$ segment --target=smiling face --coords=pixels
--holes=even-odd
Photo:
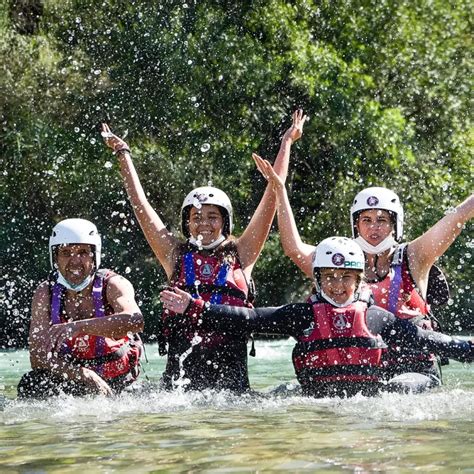
[[[218,207],[214,205],[206,204],[199,209],[193,206],[190,211],[190,215],[189,230],[191,235],[195,238],[202,241],[202,245],[208,245],[218,239],[222,233],[223,227],[223,220],[222,215]],[[201,236],[202,240],[198,237]]]
[[[343,304],[354,299],[354,295],[359,285],[361,274],[361,272],[357,270],[328,268],[322,268],[319,273],[319,277],[321,290],[335,302],[338,304]]]
[[[390,215],[388,211],[379,209],[371,209],[362,211],[359,216],[357,222],[357,229],[359,234],[365,241],[374,246],[376,246],[394,232],[394,226]]]
[[[72,244],[70,245],[60,246],[56,252],[56,259],[57,267],[59,271],[67,281],[74,285],[77,285],[82,282],[93,272],[95,267],[94,259],[93,246],[86,244]]]

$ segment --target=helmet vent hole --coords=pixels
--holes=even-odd
[[[214,197],[214,194],[209,194],[210,197]]]
[[[326,251],[326,255],[329,255],[333,253],[332,251]]]
[[[396,198],[395,198],[390,201],[393,203],[395,203],[396,202]]]

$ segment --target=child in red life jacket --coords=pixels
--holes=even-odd
[[[331,237],[323,241],[316,247],[312,264],[316,291],[314,300],[310,303],[297,303],[275,308],[243,308],[209,304],[200,299],[193,299],[190,294],[178,289],[162,291],[162,300],[165,307],[176,313],[183,313],[194,322],[196,329],[202,328],[236,334],[247,334],[251,332],[259,332],[292,335],[297,341],[292,356],[296,375],[305,394],[313,396],[350,396],[358,393],[373,395],[384,389],[414,388],[412,384],[404,386],[403,381],[395,380],[388,383],[383,379],[384,372],[381,366],[381,356],[386,344],[406,345],[436,352],[461,361],[473,361],[474,353],[471,342],[457,340],[440,333],[422,329],[405,320],[397,318],[391,313],[370,303],[370,299],[360,294],[361,282],[365,260],[362,250],[353,240],[342,237]],[[417,391],[431,386],[431,379],[417,379]]]
[[[18,386],[18,396],[23,397],[45,398],[62,392],[75,395],[100,393],[106,395],[121,391],[138,377],[140,356],[142,347],[138,335],[134,334],[143,330],[143,318],[135,301],[133,287],[126,279],[110,271],[100,270],[101,252],[101,239],[94,224],[84,219],[67,219],[54,226],[49,244],[51,265],[54,272],[50,280],[39,285],[33,297],[29,341],[32,371],[23,376]]]
[[[474,195],[470,196],[451,213],[446,215],[423,235],[407,244],[399,244],[403,233],[403,208],[398,197],[392,190],[373,186],[362,191],[355,197],[351,211],[351,225],[354,238],[364,251],[365,261],[364,272],[368,280],[367,285],[372,292],[375,304],[403,319],[407,319],[425,329],[440,329],[433,321],[428,303],[439,305],[446,301],[449,295],[445,281],[437,268],[433,265],[436,259],[443,254],[460,233],[464,223],[474,216]],[[270,164],[256,156],[257,165],[262,173],[273,185],[278,200],[278,222],[282,246],[285,252],[308,277],[312,276],[312,263],[315,247],[302,241],[297,228],[284,184],[273,171]],[[383,354],[383,364],[386,379],[408,372],[421,373],[441,382],[441,376],[435,355],[423,349],[412,348],[408,345],[402,349],[397,346],[390,346]]]

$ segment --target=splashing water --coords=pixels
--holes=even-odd
[[[185,386],[190,384],[190,379],[185,377],[184,362],[187,358],[192,352],[194,347],[202,342],[202,337],[196,334],[191,341],[191,345],[185,352],[180,355],[179,360],[179,377],[176,379],[172,378],[172,384],[173,388],[182,391],[184,390]]]

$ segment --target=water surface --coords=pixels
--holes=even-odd
[[[385,394],[376,398],[357,397],[350,399],[312,399],[300,397],[234,396],[228,393],[168,393],[157,391],[154,387],[163,369],[164,360],[157,355],[156,347],[148,346],[149,363],[146,368],[150,389],[140,393],[124,394],[114,399],[100,397],[78,398],[67,397],[46,401],[28,402],[14,400],[16,383],[29,366],[26,350],[0,352],[0,393],[4,398],[0,415],[0,472],[82,472],[86,470],[103,473],[124,472],[146,473],[159,471],[252,472],[259,471],[392,472],[474,472],[474,464],[472,455],[474,374],[471,366],[453,362],[444,370],[445,386],[429,393],[416,395]],[[250,361],[251,384],[262,392],[294,377],[290,357],[292,341],[257,342],[257,358]]]

